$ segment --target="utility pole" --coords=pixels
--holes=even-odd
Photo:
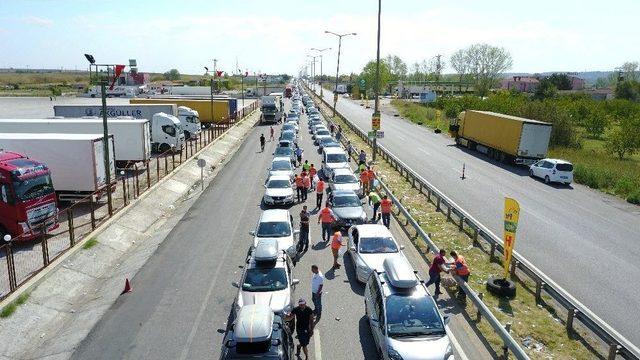
[[[321,49],[313,48],[310,50],[314,50],[318,52],[319,53],[320,61],[320,68],[321,72],[319,86],[320,84],[320,97],[323,98],[323,89],[322,85],[323,75],[323,59],[322,52],[326,51],[327,50],[331,50],[331,48],[325,48]]]
[[[352,35],[357,35],[355,32],[353,33],[338,34],[327,30],[326,29],[324,33],[331,34],[338,37],[339,39],[339,43],[337,61],[336,76],[335,81],[334,94],[333,117],[335,117],[336,113],[337,100],[338,98],[337,90],[339,75],[340,56],[341,50],[341,43],[342,37]]]
[[[103,132],[104,152],[104,156],[105,176],[107,188],[107,192],[108,212],[111,216],[113,212],[112,204],[111,183],[111,174],[109,145],[107,114],[106,95],[106,91],[107,79],[103,79],[100,81],[101,91],[102,111],[103,119]]]
[[[377,51],[376,64],[375,89],[375,95],[374,112],[372,116],[372,128],[374,135],[372,143],[373,143],[373,150],[372,159],[375,163],[377,155],[377,131],[380,130],[380,113],[379,108],[380,74],[380,36],[381,28],[380,30],[381,18],[381,0],[378,0],[378,15],[377,22],[378,20],[377,37]]]
[[[440,76],[442,68],[441,58],[442,56],[443,55],[439,54],[437,55],[436,56],[436,69],[435,73],[436,79],[436,93],[437,93],[439,86]]]

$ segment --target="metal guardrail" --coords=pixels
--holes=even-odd
[[[535,295],[537,303],[542,300],[541,295],[543,290],[567,311],[567,317],[565,323],[568,331],[573,331],[573,324],[576,319],[608,345],[609,349],[607,359],[614,360],[618,354],[626,359],[640,360],[640,349],[623,336],[555,282],[516,251],[512,255],[511,273],[515,275],[516,269],[524,273],[536,283]],[[480,237],[491,246],[490,254],[492,258],[496,251],[503,251],[503,243],[501,239],[452,200],[398,158],[382,145],[377,144],[379,154],[393,166],[395,170],[412,182],[413,187],[417,189],[436,205],[437,210],[447,214],[447,219],[453,221],[452,214],[458,218],[458,227],[463,232],[465,225],[472,230],[471,236],[475,244]],[[366,133],[335,110],[337,116],[345,122],[351,130],[371,146],[372,144]],[[333,110],[331,105],[310,91],[316,99],[320,99],[323,104]]]

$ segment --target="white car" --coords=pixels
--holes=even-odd
[[[263,203],[266,205],[285,205],[294,203],[294,193],[292,185],[293,184],[289,176],[285,175],[276,175],[269,177],[265,185],[265,193],[263,197]]]
[[[326,179],[331,179],[333,173],[336,169],[340,169],[349,168],[349,164],[348,159],[346,152],[342,149],[337,147],[329,147],[323,148],[322,157],[322,166],[320,170],[322,175]]]
[[[406,258],[401,250],[405,248],[399,245],[389,230],[384,225],[378,224],[364,224],[351,227],[348,231],[348,240],[347,247],[349,255],[355,270],[357,281],[365,283],[373,270],[383,271],[383,262],[388,258]]]
[[[273,239],[277,240],[279,250],[284,250],[292,259],[297,253],[294,239],[294,235],[298,234],[300,230],[294,230],[293,218],[288,210],[280,209],[271,209],[263,211],[254,231],[249,232],[254,238],[254,246],[256,246],[260,240],[267,239]]]
[[[275,157],[272,161],[271,166],[267,169],[268,173],[268,178],[274,176],[288,176],[292,181],[294,178],[294,170],[289,157]]]
[[[531,177],[537,177],[542,179],[548,184],[552,182],[563,183],[568,186],[573,180],[573,165],[568,161],[556,159],[543,159],[530,166],[529,173]]]

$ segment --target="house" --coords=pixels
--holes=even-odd
[[[585,80],[576,76],[572,75],[568,75],[569,78],[571,82],[571,89],[574,90],[583,90],[585,86]]]
[[[502,79],[501,88],[507,90],[516,90],[516,91],[532,93],[538,88],[539,84],[539,80],[535,77],[523,76],[512,76],[514,77]]]

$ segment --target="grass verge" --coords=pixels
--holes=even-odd
[[[408,181],[392,168],[390,164],[382,160],[376,166],[376,171],[380,177],[419,223],[424,231],[430,234],[433,241],[440,247],[448,251],[454,249],[465,256],[472,271],[472,275],[469,284],[475,291],[485,293],[484,302],[503,324],[512,323],[511,334],[520,343],[532,359],[577,359],[598,357],[595,342],[585,331],[579,330],[569,334],[565,328],[563,318],[550,303],[551,299],[543,294],[543,303],[537,304],[535,298],[535,284],[527,280],[516,281],[518,294],[515,299],[507,300],[493,296],[485,291],[485,281],[489,276],[502,274],[502,267],[500,259],[490,259],[487,248],[476,246],[466,232],[459,231],[457,225],[447,220],[445,215],[437,211],[434,205]],[[502,354],[502,341],[486,321],[475,322],[476,308],[468,301],[465,306],[470,323],[478,328],[497,354]],[[343,133],[357,149],[364,149],[370,153],[371,148],[346,126],[337,116],[334,121],[342,125]],[[429,262],[432,258],[425,243],[420,240],[413,240],[414,244]],[[455,287],[448,289],[451,293]]]
[[[28,299],[30,295],[30,293],[26,292],[20,295],[19,295],[17,299],[13,302],[4,307],[0,312],[0,318],[6,318],[10,316],[16,311],[17,307],[25,303]]]
[[[96,238],[92,238],[83,244],[82,248],[86,250],[91,248],[98,244],[98,240]]]
[[[442,113],[439,117],[437,114],[438,110],[428,107],[422,105],[411,101],[394,99],[395,100],[391,100],[391,104],[399,113],[403,117],[414,123],[434,129],[439,129],[445,133],[448,131],[449,122],[445,119]]]

